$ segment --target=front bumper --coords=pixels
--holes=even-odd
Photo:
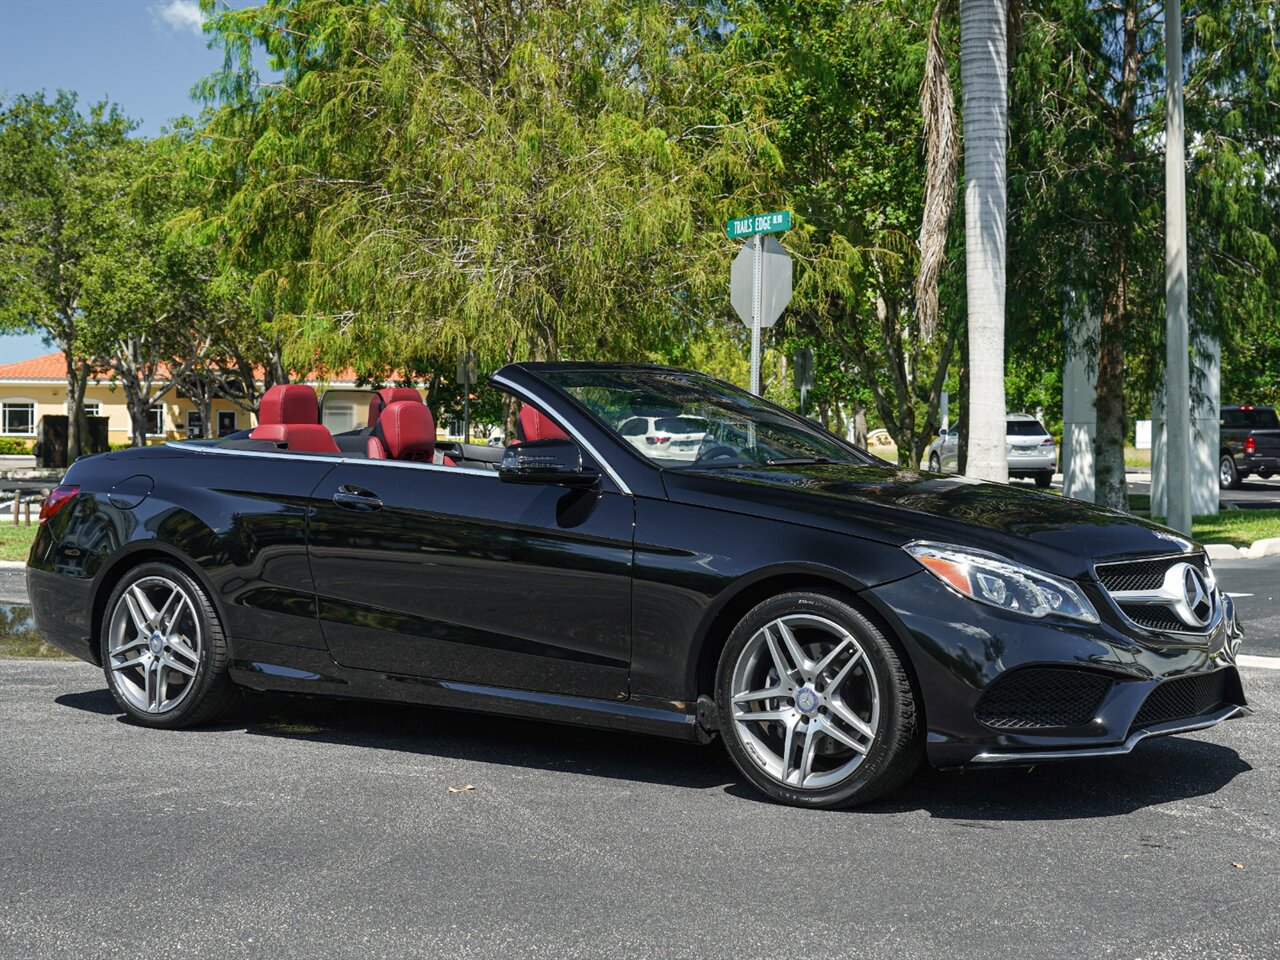
[[[1102,619],[1098,625],[1028,618],[981,605],[957,594],[923,572],[873,589],[863,595],[881,608],[908,654],[923,701],[929,761],[939,767],[1009,763],[1040,763],[1048,760],[1127,753],[1146,737],[1202,729],[1248,711],[1234,659],[1240,641],[1233,616],[1224,616],[1207,636],[1168,638],[1137,630],[1121,618],[1096,584],[1082,584]],[[992,718],[983,698],[998,680],[1026,677],[1037,671],[1087,678],[1097,698],[1076,715],[1048,713],[1044,722],[1008,724]],[[1187,692],[1185,701],[1167,695]]]

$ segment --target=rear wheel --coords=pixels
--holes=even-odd
[[[1039,488],[1049,488],[1054,474],[1046,471],[1035,474],[1034,479],[1035,485]]]
[[[814,591],[784,593],[757,606],[735,628],[721,655],[716,685],[720,724],[727,750],[743,775],[770,797],[789,804],[812,807],[845,807],[867,802],[894,790],[914,772],[922,758],[922,742],[915,697],[901,658],[880,630],[838,594]]]
[[[1237,489],[1241,483],[1241,476],[1236,466],[1233,458],[1230,454],[1222,455],[1220,463],[1219,481],[1221,489]]]
[[[235,697],[235,687],[228,675],[228,648],[217,614],[203,589],[183,571],[168,563],[146,563],[126,573],[109,598],[100,628],[101,657],[108,685],[118,705],[136,722],[153,727],[183,727],[211,721],[223,713]]]
[[[929,466],[928,468],[930,472],[941,473],[941,468],[940,459],[937,453],[931,453],[929,459]]]

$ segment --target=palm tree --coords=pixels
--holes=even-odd
[[[1002,482],[1007,480],[1004,372],[1005,280],[1006,258],[1006,164],[1008,88],[1007,0],[960,0],[967,290],[969,344],[968,475]]]

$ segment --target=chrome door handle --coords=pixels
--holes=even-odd
[[[383,505],[381,499],[373,492],[351,485],[342,485],[332,496],[332,500],[337,506],[352,510],[363,511],[379,510]]]

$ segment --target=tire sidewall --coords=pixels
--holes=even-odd
[[[1223,469],[1225,466],[1229,472],[1229,477],[1228,482],[1222,487],[1225,489],[1234,489],[1240,484],[1240,476],[1239,471],[1234,462],[1234,458],[1230,456],[1223,456],[1220,462],[1220,482]]]
[[[817,808],[853,805],[864,795],[869,799],[879,794],[881,781],[891,774],[897,747],[904,741],[904,712],[898,689],[889,679],[901,670],[902,659],[877,627],[849,604],[825,593],[803,591],[780,595],[758,605],[734,628],[722,652],[716,676],[716,698],[722,739],[736,766],[755,786],[773,798],[789,804]],[[757,765],[741,742],[731,712],[733,670],[745,646],[762,626],[780,617],[795,613],[807,613],[828,618],[849,631],[861,646],[874,671],[880,702],[878,723],[872,748],[847,781],[819,790],[801,790],[778,783]]]
[[[132,569],[122,577],[113,590],[105,607],[99,631],[99,651],[108,687],[115,701],[131,720],[148,727],[171,728],[183,726],[203,702],[214,679],[210,664],[217,632],[207,613],[210,605],[204,592],[192,578],[179,568],[163,562],[148,562]],[[163,577],[177,584],[191,603],[202,633],[202,640],[198,665],[192,688],[178,707],[161,714],[152,714],[139,711],[123,697],[117,688],[109,654],[111,622],[126,590],[138,581],[149,577]]]

